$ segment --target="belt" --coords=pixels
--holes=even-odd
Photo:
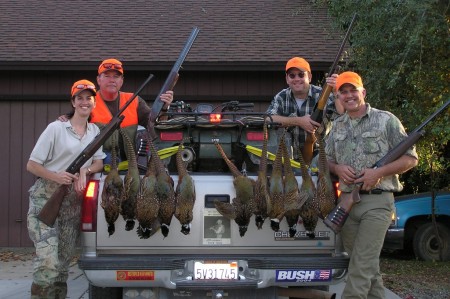
[[[362,190],[361,191],[360,189],[359,194],[365,194],[378,195],[383,193],[384,192],[389,192],[391,191],[387,191],[380,189],[373,189],[368,191]]]

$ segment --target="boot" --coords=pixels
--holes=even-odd
[[[46,287],[38,285],[34,283],[32,283],[31,290],[31,299],[51,299],[55,298],[55,296],[54,289],[51,287]]]
[[[65,282],[56,282],[54,283],[55,293],[55,299],[65,299],[67,294],[67,283]]]

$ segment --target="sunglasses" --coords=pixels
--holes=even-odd
[[[301,72],[297,74],[293,73],[289,73],[288,76],[291,79],[295,79],[296,75],[297,76],[300,78],[304,78],[306,74],[306,72]]]
[[[103,63],[102,66],[103,67],[106,69],[113,69],[120,70],[122,69],[122,65],[121,64],[107,63]]]
[[[81,89],[88,89],[95,90],[95,86],[94,85],[80,84],[78,85],[74,88]]]

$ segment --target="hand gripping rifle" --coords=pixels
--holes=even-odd
[[[439,114],[450,104],[450,99],[445,104],[434,113],[425,121],[420,125],[405,139],[388,152],[385,156],[375,163],[372,167],[374,169],[381,167],[396,160],[400,157],[423,136],[425,135],[424,127]],[[360,193],[361,184],[357,184],[351,193],[351,196],[344,198],[327,216],[323,222],[337,234],[340,232],[354,204],[361,202],[359,191]]]
[[[318,101],[311,115],[311,119],[316,122],[322,123],[323,119],[324,110],[328,99],[332,91],[332,87],[325,82],[321,93]],[[349,37],[357,16],[357,14],[355,13],[345,35],[338,52],[331,67],[329,71],[329,76],[337,72],[337,65],[340,59],[346,43]],[[313,154],[315,139],[314,134],[307,133],[306,140],[302,152],[305,162],[308,166],[311,163]]]
[[[156,134],[154,130],[155,121],[161,111],[162,107],[164,106],[164,102],[160,98],[161,94],[173,89],[177,81],[179,69],[180,69],[196,38],[199,32],[199,28],[194,27],[188,39],[177,60],[173,66],[160,91],[153,104],[149,117],[147,129],[148,133],[152,140],[156,139]]]
[[[125,110],[138,95],[142,90],[150,81],[153,77],[152,73],[143,84],[138,89],[133,95],[122,107],[106,126],[101,129],[99,134],[93,139],[79,155],[70,165],[65,171],[73,174],[78,173],[80,169],[95,153],[120,125],[124,118],[122,114]],[[52,195],[38,214],[38,218],[48,226],[53,227],[60,210],[64,197],[66,196],[69,190],[69,185],[61,185]]]

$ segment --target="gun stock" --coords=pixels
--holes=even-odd
[[[104,127],[100,131],[100,132],[86,147],[69,166],[65,171],[73,174],[78,173],[80,169],[95,153],[120,125],[124,118],[122,114],[125,110],[137,96],[153,77],[152,73],[143,84],[138,89],[128,101],[122,107],[114,118]],[[69,189],[68,185],[61,185],[52,195],[42,208],[38,215],[38,219],[40,220],[48,226],[53,227],[60,210],[64,197],[67,195]]]
[[[439,109],[413,131],[408,137],[398,144],[371,167],[375,169],[392,162],[396,160],[400,157],[405,154],[410,147],[417,143],[420,138],[426,134],[423,128],[450,104],[450,99]],[[357,184],[348,197],[344,197],[334,209],[327,216],[323,222],[337,234],[340,232],[354,204],[361,202],[360,193],[361,184]]]
[[[323,122],[323,116],[326,104],[329,97],[332,91],[332,87],[325,83],[324,85],[318,101],[311,115],[311,119],[316,122],[321,123]],[[340,59],[346,43],[349,37],[357,16],[355,12],[346,33],[341,43],[340,47],[331,67],[328,73],[330,75],[336,73],[337,66]],[[311,163],[313,155],[314,145],[316,141],[314,134],[307,133],[305,143],[302,152],[303,157],[306,164],[308,165]]]

